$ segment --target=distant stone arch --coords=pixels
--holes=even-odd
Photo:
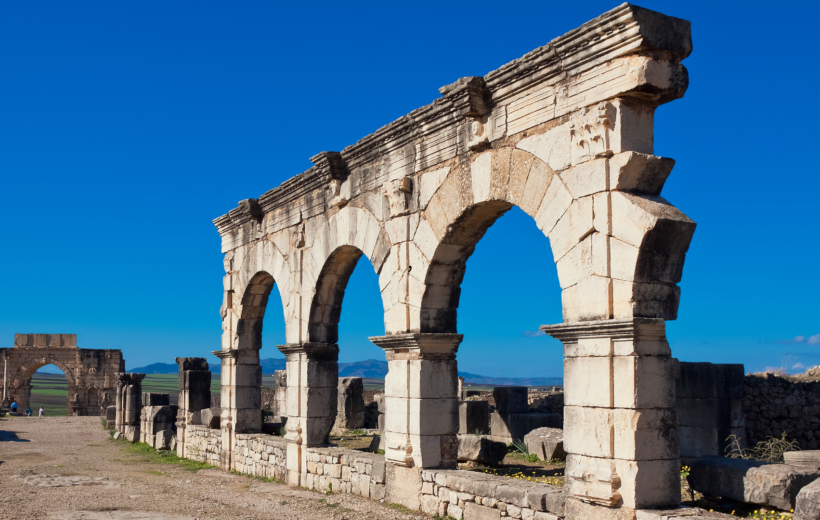
[[[68,388],[67,415],[102,415],[105,404],[105,396],[111,396],[115,391],[117,373],[124,371],[124,360],[120,350],[108,349],[79,349],[76,344],[76,334],[15,334],[13,348],[0,349],[0,360],[3,364],[3,403],[17,401],[19,408],[24,409],[30,405],[31,393],[31,378],[37,370],[46,365],[53,364],[65,373]],[[75,393],[78,399],[72,402]]]

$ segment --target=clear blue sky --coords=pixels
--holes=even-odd
[[[394,119],[439,97],[436,89],[463,76],[485,74],[614,7],[615,1],[581,2],[392,2],[311,4],[303,2],[1,2],[0,11],[0,176],[2,183],[3,297],[0,301],[0,342],[11,347],[14,332],[76,332],[83,348],[123,348],[129,368],[219,349],[222,270],[219,236],[210,220],[232,209],[240,199],[255,197],[311,166],[307,158],[322,150],[339,150]],[[749,371],[771,366],[820,363],[820,245],[818,142],[815,128],[817,88],[816,21],[820,12],[817,2],[645,2],[640,5],[692,21],[694,52],[685,62],[692,80],[685,98],[659,108],[656,117],[655,153],[678,160],[663,194],[699,224],[684,269],[679,319],[667,325],[674,355],[685,361],[744,362]],[[560,376],[561,346],[550,338],[525,336],[542,324],[561,322],[560,293],[548,242],[524,213],[515,209],[492,227],[467,265],[458,328],[466,337],[459,354],[460,369],[485,375]],[[376,275],[364,261],[352,276],[340,324],[341,361],[384,357],[365,337],[384,333]],[[265,325],[263,357],[279,357],[275,345],[285,338],[280,304],[273,299]]]

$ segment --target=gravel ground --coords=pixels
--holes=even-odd
[[[343,520],[385,519],[406,520],[428,518],[389,508],[384,504],[352,495],[327,495],[207,469],[192,471],[178,465],[149,462],[141,455],[128,452],[122,443],[110,440],[109,433],[102,429],[99,417],[58,417],[32,418],[17,417],[0,419],[0,519],[100,520],[105,519],[152,520],[177,519],[260,519]]]

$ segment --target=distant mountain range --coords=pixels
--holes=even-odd
[[[465,378],[466,383],[501,386],[506,385],[531,386],[550,386],[563,384],[562,378],[554,377],[511,378],[505,377],[493,377],[480,375],[459,371],[458,375]],[[376,379],[384,379],[388,370],[388,365],[386,361],[370,359],[351,363],[338,363],[339,375],[346,377],[358,377]],[[178,368],[176,364],[162,363],[155,363],[146,366],[129,369],[131,373],[160,374],[178,374]],[[285,359],[269,358],[260,360],[263,374],[272,374],[275,370],[285,370]],[[215,364],[209,364],[210,371],[215,374],[221,373],[221,365]]]

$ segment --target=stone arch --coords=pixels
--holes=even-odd
[[[362,257],[369,261],[375,273],[379,274],[391,253],[390,241],[380,222],[366,209],[352,207],[345,207],[326,219],[319,217],[308,226],[315,239],[307,246],[305,277],[303,292],[310,302],[306,336],[310,342],[334,343],[338,340],[338,326],[344,293],[350,276]]]
[[[28,365],[28,366],[23,365],[18,368],[18,372],[20,381],[26,382],[30,381],[31,377],[41,368],[50,364],[54,365],[64,373],[69,388],[76,386],[75,381],[75,375],[72,369],[57,360],[47,359],[47,362],[40,362]]]
[[[456,318],[460,288],[468,259],[477,243],[492,223],[515,205],[533,218],[550,243],[562,290],[564,322],[637,317],[676,319],[679,294],[677,286],[686,252],[695,224],[658,195],[663,183],[651,175],[630,179],[631,169],[644,173],[650,160],[640,154],[620,154],[613,159],[601,158],[570,166],[571,151],[561,149],[569,144],[569,125],[562,125],[547,132],[523,139],[516,146],[493,149],[473,156],[468,168],[449,168],[429,197],[413,241],[423,257],[419,261],[423,269],[416,280],[423,285],[418,310],[418,328],[409,331],[451,333],[457,330]],[[672,167],[653,161],[655,170]],[[565,140],[550,133],[568,133]],[[612,190],[609,184],[618,185],[628,189]]]

